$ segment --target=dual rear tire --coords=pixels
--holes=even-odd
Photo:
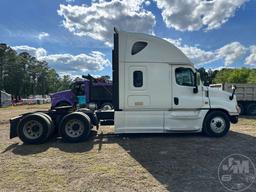
[[[62,120],[60,124],[59,131],[61,136],[64,141],[65,142],[74,143],[84,141],[89,138],[91,127],[91,121],[89,117],[85,114],[81,112],[73,112],[73,113],[66,115]]]
[[[18,126],[18,135],[19,137],[24,143],[29,144],[39,144],[44,142],[53,134],[54,130],[53,122],[52,121],[49,115],[43,113],[37,112],[39,113],[30,114],[25,116],[20,122]]]
[[[20,122],[18,126],[18,134],[19,138],[24,142],[22,143],[31,144],[40,144],[46,141],[52,136],[55,131],[53,122],[50,116],[44,113],[37,113],[29,114],[23,117]],[[65,142],[72,142],[70,143],[85,141],[89,137],[91,128],[91,121],[89,117],[85,114],[81,112],[73,112],[63,117],[59,127],[59,131],[60,135]]]

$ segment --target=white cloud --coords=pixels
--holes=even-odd
[[[84,5],[79,6],[65,5],[61,4],[57,14],[64,17],[63,23],[64,27],[74,34],[80,36],[90,37],[96,40],[103,41],[106,45],[111,46],[112,40],[113,28],[116,27],[121,30],[136,31],[136,32],[153,33],[153,27],[155,24],[155,16],[151,12],[144,9],[142,5],[144,0],[130,0],[129,2],[121,0],[116,0],[108,1],[100,0],[102,1],[92,2],[90,6]]]
[[[40,34],[39,32],[38,39],[41,40],[44,38],[49,37],[49,34],[45,32],[41,32]]]
[[[28,53],[32,56],[38,58],[42,57],[47,55],[47,51],[43,48],[36,48],[25,45],[21,45],[23,46],[13,46],[12,48],[19,53],[23,52],[27,52]]]
[[[232,64],[239,59],[246,53],[247,49],[242,45],[238,42],[233,42],[231,43],[226,45],[216,51],[219,57],[224,58],[225,67],[231,64]]]
[[[145,0],[145,5],[148,6],[152,3],[148,0],[146,2]]]
[[[234,16],[237,9],[241,7],[247,0],[155,0],[157,4],[158,8],[162,10],[162,16],[165,23],[167,27],[182,31],[193,31],[198,30],[205,27],[205,30],[210,30],[219,28],[223,24],[227,22],[230,18]]]
[[[71,3],[75,2],[75,0],[66,0],[67,3]]]
[[[94,72],[103,70],[106,67],[111,65],[110,61],[106,58],[105,54],[102,53],[98,51],[92,51],[91,53],[87,54],[80,54],[76,55],[68,54],[47,54],[46,50],[42,48],[36,48],[25,45],[21,46],[17,46],[11,47],[19,53],[23,52],[27,52],[38,59],[39,60],[43,60],[48,62],[50,66],[57,70],[59,72],[73,74],[77,74],[80,72],[88,72],[86,71]]]
[[[223,65],[228,66],[236,62],[244,56],[247,50],[247,48],[246,48],[238,42],[234,42],[227,44],[220,48],[212,51],[207,51],[199,48],[195,46],[190,46],[186,44],[183,44],[181,39],[174,39],[166,38],[164,39],[170,42],[183,51],[187,57],[191,59],[195,64],[203,64],[212,62],[216,60],[223,59],[225,64]]]
[[[184,54],[196,64],[202,64],[211,62],[217,59],[215,52],[210,51],[206,51],[199,48],[195,46],[191,46],[182,43],[182,39],[174,39],[166,38],[164,39],[170,42],[180,49]]]
[[[104,69],[105,67],[110,66],[110,62],[105,56],[103,53],[96,51],[92,51],[91,53],[87,54],[72,55],[70,54],[55,54],[49,55],[39,58],[40,60],[44,60],[46,61],[53,67],[59,71],[68,71],[71,73],[85,72],[92,71],[100,71]]]
[[[246,56],[245,63],[245,64],[252,65],[256,65],[256,45],[254,45],[250,47],[250,54],[247,58]]]

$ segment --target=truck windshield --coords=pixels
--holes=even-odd
[[[76,83],[72,84],[71,88],[74,94],[77,96],[85,95],[85,87],[84,83]]]

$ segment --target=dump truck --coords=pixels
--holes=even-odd
[[[45,142],[49,138],[56,135],[67,142],[78,142],[83,141],[89,138],[91,129],[108,123],[114,125],[114,133],[118,134],[135,133],[203,133],[208,136],[213,137],[221,137],[227,134],[230,127],[230,123],[238,123],[239,108],[236,99],[234,86],[232,93],[204,86],[200,79],[200,74],[196,72],[194,65],[182,51],[169,42],[155,36],[139,33],[134,33],[115,30],[114,37],[112,55],[112,77],[113,101],[114,111],[105,111],[90,109],[76,109],[69,107],[61,107],[44,111],[23,114],[10,120],[10,138],[18,137],[25,143],[33,144]]]
[[[210,85],[210,87],[229,92],[232,92],[232,85],[235,85],[237,89],[236,92],[236,96],[238,104],[240,108],[240,114],[243,115],[247,115],[256,116],[256,84],[238,84],[232,83],[234,84],[228,83],[224,83],[220,84],[214,84]]]
[[[66,90],[50,94],[51,100],[51,106],[53,109],[57,107],[66,106],[70,106],[75,107],[78,105],[83,107],[87,107],[90,105],[95,105],[95,108],[98,109],[110,110],[113,108],[112,99],[112,83],[113,82],[104,80],[100,81],[94,78],[90,75],[89,74],[86,76],[81,76],[85,79],[84,80],[80,80],[74,81],[71,85],[69,90]]]

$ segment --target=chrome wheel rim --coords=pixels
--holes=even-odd
[[[220,133],[224,131],[226,126],[226,124],[225,120],[221,117],[216,117],[212,119],[210,123],[211,130],[216,133]]]
[[[37,139],[42,135],[43,131],[43,127],[41,123],[35,120],[31,120],[27,122],[26,122],[23,127],[23,132],[26,138],[27,137],[29,139]]]
[[[68,121],[65,125],[65,131],[68,136],[72,138],[76,138],[82,135],[84,131],[84,123],[83,125],[82,121],[76,119],[72,119]]]

